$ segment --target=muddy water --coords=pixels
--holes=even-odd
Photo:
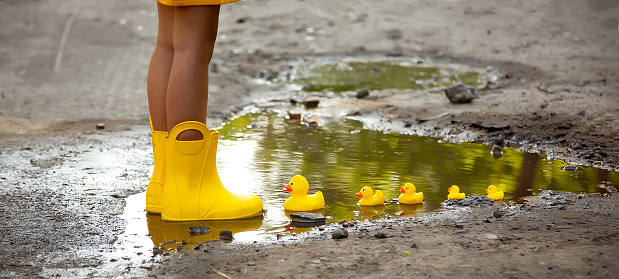
[[[224,185],[235,193],[254,193],[262,198],[265,211],[264,217],[238,221],[216,222],[211,221],[178,223],[162,222],[158,215],[144,214],[144,193],[128,198],[125,213],[129,222],[126,232],[119,238],[129,250],[135,252],[131,247],[161,246],[164,252],[171,252],[201,242],[218,239],[220,230],[232,230],[236,241],[249,242],[276,238],[277,234],[299,233],[310,229],[293,227],[287,214],[283,209],[283,203],[290,195],[282,190],[282,184],[287,183],[293,175],[300,174],[306,177],[310,184],[310,192],[323,191],[327,206],[322,212],[327,218],[327,222],[378,218],[386,216],[406,216],[439,210],[448,195],[447,188],[455,184],[468,196],[485,196],[485,189],[492,184],[505,193],[505,201],[518,201],[523,197],[532,195],[541,190],[555,190],[582,193],[607,193],[608,189],[619,185],[619,173],[598,169],[578,166],[575,171],[564,170],[564,161],[550,161],[536,154],[515,151],[507,147],[501,157],[497,159],[491,153],[491,147],[474,143],[452,144],[441,143],[438,139],[380,132],[364,129],[363,124],[354,120],[322,119],[322,126],[314,127],[298,120],[288,120],[282,112],[248,113],[227,123],[220,130],[218,169]],[[377,207],[361,207],[356,204],[359,199],[355,194],[363,185],[384,192],[388,204]],[[399,186],[412,182],[424,194],[425,204],[413,205],[400,205],[395,200],[400,195]],[[200,235],[191,235],[188,230],[192,226],[208,227],[210,232]]]
[[[281,81],[302,85],[304,91],[332,91],[337,92],[358,90],[364,88],[371,90],[396,89],[411,90],[436,89],[450,87],[462,82],[468,86],[477,87],[484,86],[486,82],[495,78],[491,69],[475,70],[463,66],[433,65],[427,65],[421,60],[394,60],[380,60],[376,61],[356,60],[347,60],[335,62],[328,60],[324,60],[298,67],[291,73],[290,77]]]

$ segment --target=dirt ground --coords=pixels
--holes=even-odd
[[[529,205],[500,204],[369,223],[333,224],[302,237],[269,244],[239,245],[218,241],[203,244],[197,253],[188,251],[143,263],[137,268],[105,273],[96,272],[123,226],[119,218],[125,196],[142,190],[148,178],[148,164],[147,109],[145,91],[146,72],[156,33],[155,1],[8,1],[0,11],[0,91],[0,205],[1,244],[10,252],[0,255],[0,276],[14,277],[53,276],[44,269],[89,269],[81,276],[110,277],[244,277],[273,278],[398,277],[402,276],[431,277],[608,277],[618,271],[615,262],[619,232],[616,195],[584,197],[572,194],[546,193],[531,199]],[[450,140],[506,144],[576,163],[619,171],[619,36],[616,0],[555,0],[541,1],[497,0],[323,1],[319,4],[302,0],[252,0],[223,6],[217,44],[210,75],[209,125],[216,126],[247,105],[263,105],[273,99],[288,99],[283,85],[256,83],[254,79],[279,75],[295,64],[322,58],[419,58],[429,63],[461,64],[476,68],[491,68],[500,73],[498,82],[481,91],[480,97],[469,104],[451,104],[445,96],[435,92],[398,90],[371,93],[367,99],[323,97],[320,113],[355,115],[373,129],[440,137]],[[122,174],[95,173],[116,178],[98,186],[82,182],[81,173],[92,172],[84,158],[97,151],[107,154],[115,152],[133,152]],[[345,225],[351,236],[341,240],[331,240],[330,231]],[[68,164],[77,155],[81,159],[59,176],[47,171]],[[77,181],[93,192],[86,194],[66,188]],[[93,134],[94,123],[106,122],[106,134]],[[111,138],[134,139],[133,144],[110,143]],[[125,130],[129,124],[141,125],[143,134]],[[76,248],[97,251],[92,254],[75,254]],[[376,232],[384,232],[386,238],[375,238]],[[126,183],[125,189],[119,190],[118,183]]]

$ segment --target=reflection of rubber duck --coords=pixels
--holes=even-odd
[[[325,206],[324,198],[321,191],[315,192],[317,193],[311,195],[307,195],[309,188],[308,182],[303,176],[299,175],[295,175],[289,182],[289,184],[283,185],[285,191],[290,193],[292,195],[284,203],[284,209],[292,211],[310,211],[326,207]]]
[[[423,193],[421,192],[416,193],[416,187],[411,183],[406,183],[400,190],[402,194],[398,197],[398,202],[404,204],[414,204],[423,203]]]
[[[358,203],[359,205],[374,206],[379,205],[383,205],[384,203],[384,197],[383,193],[379,190],[377,190],[375,194],[374,194],[372,189],[368,186],[364,186],[360,191],[361,192],[356,193],[356,196],[361,197],[361,198]]]
[[[460,193],[459,191],[459,187],[455,185],[452,185],[448,190],[449,193],[447,198],[450,199],[464,199],[465,197],[465,193]]]
[[[174,250],[185,241],[190,248],[193,244],[215,240],[219,239],[221,230],[228,230],[235,234],[241,232],[258,230],[262,225],[263,216],[259,216],[245,219],[214,221],[200,221],[172,222],[162,221],[160,215],[151,214],[147,214],[147,227],[153,243],[155,247],[159,247],[164,251]],[[192,234],[191,227],[199,227],[204,228],[201,232]]]
[[[400,216],[414,215],[418,213],[423,211],[424,206],[423,203],[415,204],[406,204],[400,203],[398,205],[401,212],[399,215]]]
[[[503,199],[504,195],[504,192],[502,191],[498,192],[496,187],[493,185],[491,185],[486,189],[487,197],[493,200],[499,200]]]
[[[376,206],[369,206],[359,205],[360,209],[360,216],[361,216],[366,219],[372,219],[373,216],[383,214],[385,207],[383,204]]]

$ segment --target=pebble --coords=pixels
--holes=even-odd
[[[254,266],[257,264],[253,262],[248,262],[248,264],[246,265],[250,266]]]
[[[231,241],[233,239],[232,232],[229,230],[224,230],[220,231],[220,239],[228,241]]]
[[[362,89],[358,91],[357,90],[356,97],[357,99],[361,99],[366,97],[369,96],[370,92],[369,90],[370,89],[364,88]]]
[[[498,240],[498,236],[496,234],[492,234],[488,233],[489,234],[485,234],[484,237],[487,239],[494,240]]]
[[[471,240],[475,240],[477,238],[474,236],[469,234],[465,234],[465,235],[460,236],[460,238]]]
[[[153,255],[158,255],[162,253],[162,250],[160,248],[156,247],[154,247],[153,250]]]
[[[288,112],[288,116],[290,120],[297,120],[301,119],[302,115],[300,113],[296,113]]]
[[[191,226],[189,229],[190,235],[193,236],[197,236],[205,234],[208,234],[210,231],[209,227],[201,226]]]
[[[563,168],[563,169],[570,172],[576,172],[578,168],[574,165],[568,165]]]
[[[499,211],[495,211],[494,210],[493,215],[495,218],[499,218],[502,217],[502,213]]]
[[[479,92],[474,88],[470,88],[463,84],[459,84],[445,90],[445,93],[451,103],[468,103],[479,96]]]
[[[303,104],[304,104],[306,108],[317,108],[320,102],[320,97],[316,96],[309,96],[303,100]]]
[[[105,129],[105,124],[103,123],[98,123],[97,125],[96,123],[96,128],[97,130],[101,130]]]
[[[332,238],[335,239],[340,239],[347,238],[348,236],[348,231],[344,229],[338,229],[340,228],[336,229],[332,232]]]
[[[379,238],[380,239],[385,238],[387,237],[385,233],[383,232],[379,232],[374,235],[375,238]]]
[[[297,212],[295,213],[291,213],[290,216],[292,220],[292,221],[302,223],[322,223],[327,222],[325,218],[322,214],[318,213],[301,212]]]

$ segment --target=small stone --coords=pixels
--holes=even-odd
[[[332,232],[332,238],[335,239],[340,239],[347,238],[348,236],[348,231],[344,229],[338,229],[340,228],[336,229]]]
[[[293,222],[306,223],[323,223],[327,220],[325,218],[322,214],[318,213],[300,212],[294,212],[296,213],[291,213],[290,216]]]
[[[98,123],[97,125],[96,123],[96,128],[97,130],[101,130],[105,129],[105,124],[103,123]]]
[[[387,237],[385,233],[383,232],[379,232],[374,235],[375,238],[379,238],[380,239],[385,238]]]
[[[498,240],[498,236],[496,234],[492,234],[488,233],[490,234],[486,234],[483,236],[487,239],[492,240]]]
[[[366,97],[369,96],[370,92],[369,89],[365,88],[362,89],[358,91],[357,92],[356,97],[357,99],[361,99]]]
[[[494,145],[491,151],[491,153],[494,159],[500,159],[503,155],[503,148],[497,145]]]
[[[220,239],[228,241],[231,241],[233,239],[232,232],[229,230],[224,230],[220,231]]]
[[[563,169],[570,172],[575,172],[577,171],[577,167],[574,165],[568,165],[563,168]]]
[[[297,120],[301,119],[302,115],[303,114],[297,113],[288,112],[288,119],[293,120]]]
[[[179,245],[176,247],[176,251],[181,251],[183,248],[184,247]]]
[[[153,255],[157,255],[162,254],[162,250],[158,247],[154,247],[153,250]]]
[[[312,264],[319,264],[322,262],[319,260],[314,260],[313,259]]]
[[[188,244],[188,242],[184,240],[183,240],[182,239],[181,244],[184,246]]]
[[[197,236],[205,234],[208,234],[210,231],[209,227],[201,226],[191,226],[189,229],[190,234],[193,238],[193,236]]]
[[[303,100],[303,106],[304,104],[306,108],[317,108],[320,102],[320,97],[316,96],[309,96]]]
[[[164,251],[163,256],[170,256],[170,253],[169,252],[165,252]]]
[[[496,218],[498,218],[502,217],[502,213],[501,212],[497,210],[498,211],[495,211],[493,212],[493,216]]]
[[[247,265],[250,266],[254,266],[257,264],[253,262],[248,262]]]
[[[463,84],[459,84],[445,90],[445,93],[451,103],[468,103],[479,96],[479,92],[474,88],[470,88]]]
[[[459,237],[465,239],[470,240],[475,240],[476,238],[475,236],[468,234],[466,234]]]

